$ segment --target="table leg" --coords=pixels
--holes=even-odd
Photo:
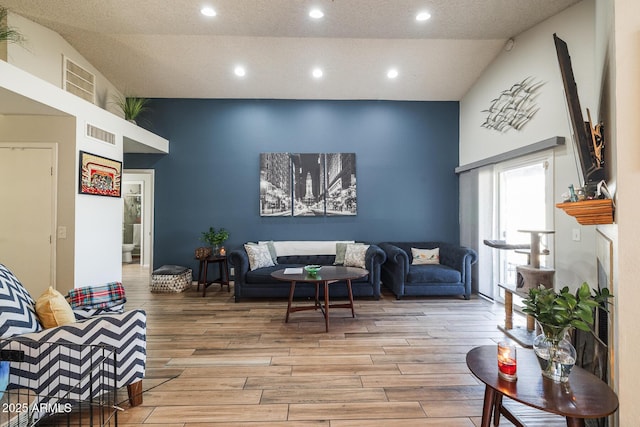
[[[329,306],[330,308],[329,299],[329,284],[325,280],[324,285],[324,296],[325,302],[324,300],[325,310],[325,320],[326,332],[329,332]]]
[[[296,282],[292,280],[290,287],[289,297],[288,301],[288,305],[286,314],[285,323],[287,323],[289,318],[289,315],[291,310],[291,306],[294,294],[295,286]]]
[[[208,262],[205,258],[204,262],[203,275],[203,295],[201,296],[205,297],[206,295],[207,284],[208,270]]]
[[[347,281],[348,296],[349,296],[350,307],[352,312],[352,317],[355,318],[355,314],[353,297],[351,280],[349,278]]]
[[[229,274],[228,261],[226,257],[223,264],[224,266],[225,277],[226,279],[226,284],[228,292],[230,292],[230,281]]]
[[[495,390],[488,386],[486,386],[485,389],[481,427],[490,427],[491,419],[496,397],[496,393]]]
[[[496,393],[493,404],[494,405],[493,416],[493,423],[495,427],[499,427],[500,417],[500,411],[502,403],[502,399],[503,395],[498,393]]]
[[[315,284],[315,306],[314,310],[317,310],[318,308],[322,309],[321,308],[319,300],[319,284],[317,281]]]
[[[200,284],[202,283],[202,273],[204,260],[200,259],[199,262],[198,276],[197,287],[197,291],[199,291]]]
[[[566,419],[567,427],[584,427],[585,423],[584,419],[580,418],[566,417]]]

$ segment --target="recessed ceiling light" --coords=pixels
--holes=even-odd
[[[387,73],[387,77],[390,79],[395,79],[397,76],[398,78],[398,70],[396,69],[390,69]]]
[[[416,20],[419,21],[425,21],[430,19],[431,18],[431,14],[429,12],[423,11],[416,15]]]
[[[319,68],[314,68],[312,72],[313,77],[317,79],[321,78],[323,75],[323,70]]]
[[[215,10],[211,7],[203,7],[201,10],[201,14],[208,17],[215,17],[217,14]]]
[[[239,77],[243,77],[246,75],[246,71],[244,67],[240,66],[236,66],[234,70],[234,74]]]
[[[313,9],[309,12],[309,16],[314,19],[320,19],[324,17],[324,13],[319,9]]]

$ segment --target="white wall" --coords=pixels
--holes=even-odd
[[[618,327],[618,354],[620,414],[620,426],[640,426],[640,406],[637,401],[640,394],[640,365],[638,361],[638,352],[640,348],[640,329],[638,325],[638,304],[640,300],[640,287],[637,282],[640,277],[640,224],[638,220],[640,209],[640,199],[638,195],[638,186],[640,180],[640,17],[637,0],[613,0],[614,9],[614,58],[611,62],[613,96],[612,115],[615,119],[615,127],[613,131],[617,155],[617,177],[618,271],[616,304]]]
[[[578,171],[576,164],[571,136],[571,126],[553,39],[554,32],[568,44],[581,103],[586,118],[586,106],[595,111],[598,104],[594,98],[594,68],[595,0],[585,0],[516,37],[514,48],[509,52],[503,51],[487,69],[460,102],[460,166],[557,136],[565,136],[566,146],[554,148],[554,200],[559,203],[561,194],[567,191],[569,185],[579,186]],[[584,281],[596,284],[595,249],[595,226],[580,226],[576,220],[554,207],[554,224],[550,225],[555,231],[555,253],[556,285],[577,286]],[[502,133],[480,127],[487,115],[483,112],[500,93],[529,76],[545,83],[539,91],[537,99],[540,109],[530,122],[520,131],[512,130]],[[573,229],[581,229],[581,241],[576,242],[571,239]]]
[[[117,114],[121,114],[112,103],[114,96],[118,91],[103,75],[57,33],[17,14],[10,13],[7,20],[11,26],[17,28],[25,36],[26,42],[22,44],[8,44],[7,61],[27,72],[58,87],[62,88],[63,75],[63,55],[95,74],[96,78],[96,105]]]

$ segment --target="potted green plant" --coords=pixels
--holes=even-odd
[[[201,240],[209,244],[214,248],[214,252],[216,255],[220,254],[221,250],[225,250],[222,246],[229,237],[229,233],[223,227],[216,231],[215,227],[211,227],[206,231],[202,232]]]
[[[117,95],[115,98],[115,103],[121,110],[126,120],[136,123],[137,117],[142,113],[149,110],[148,109],[147,105],[149,101],[147,98],[139,97],[134,97],[123,95]]]
[[[558,292],[551,288],[540,287],[530,289],[528,295],[523,301],[523,311],[534,318],[537,322],[542,332],[534,341],[534,349],[543,370],[543,375],[555,381],[563,382],[567,380],[570,370],[575,363],[576,352],[574,348],[566,338],[568,332],[573,328],[593,333],[594,313],[597,306],[607,310],[608,299],[613,297],[607,288],[599,290],[593,289],[585,282],[574,293],[570,292],[568,287],[564,287]]]
[[[7,24],[8,9],[0,6],[0,41],[5,41],[13,43],[22,44],[25,40],[24,36],[16,29],[9,26]]]

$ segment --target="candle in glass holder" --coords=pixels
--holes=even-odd
[[[498,345],[497,359],[498,363],[498,372],[500,377],[508,381],[515,381],[517,378],[517,365],[516,348],[514,344],[507,342],[500,342]]]
[[[219,253],[221,256],[225,256],[226,255],[226,251],[224,247],[221,247]]]

